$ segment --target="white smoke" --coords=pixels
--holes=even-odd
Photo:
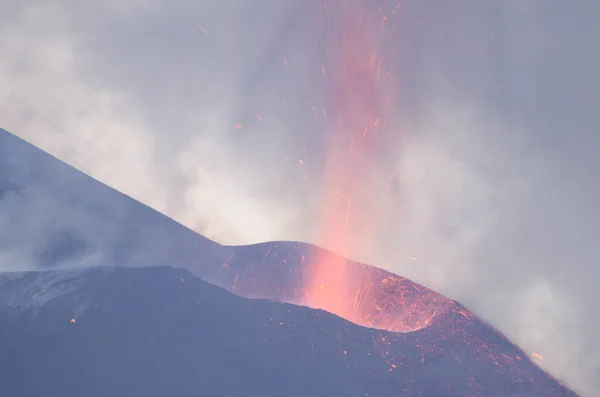
[[[460,300],[530,352],[543,356],[542,366],[588,397],[599,390],[600,350],[596,284],[600,278],[596,264],[598,182],[593,170],[599,166],[595,150],[600,119],[594,108],[600,80],[594,70],[599,58],[598,32],[592,16],[598,14],[598,6],[571,3],[567,6],[532,1],[472,5],[433,1],[407,1],[400,9],[404,21],[397,32],[399,86],[397,130],[405,136],[387,146],[371,176],[379,187],[373,206],[384,214],[353,248],[352,257],[386,268]],[[0,120],[2,126],[90,175],[222,243],[235,244],[293,238],[319,244],[325,126],[315,115],[325,102],[316,39],[315,2],[299,0],[200,1],[180,0],[168,4],[150,0],[21,2],[0,0]],[[31,213],[31,231],[46,219],[41,202],[39,213]],[[3,217],[2,228],[17,227]]]

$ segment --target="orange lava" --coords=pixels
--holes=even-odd
[[[390,102],[385,90],[389,84],[390,68],[386,68],[379,50],[381,42],[382,26],[387,17],[381,6],[373,10],[366,10],[362,2],[349,0],[335,4],[323,3],[323,22],[327,24],[329,63],[326,68],[331,80],[331,106],[327,113],[331,124],[327,154],[325,174],[324,224],[320,244],[344,256],[348,256],[357,236],[370,230],[369,223],[377,209],[368,195],[377,192],[369,183],[369,177],[373,170],[374,161],[382,148]],[[305,304],[311,307],[324,309],[358,324],[398,331],[411,331],[422,328],[430,322],[436,311],[425,308],[417,302],[401,302],[408,298],[397,284],[402,278],[381,280],[386,285],[374,287],[380,280],[360,280],[361,274],[352,270],[342,257],[331,257],[307,268],[304,277]],[[395,306],[396,310],[387,310],[389,305]]]
[[[328,311],[359,325],[397,332],[412,332],[427,327],[437,315],[453,308],[454,303],[441,295],[401,277],[383,270],[348,261],[338,256],[326,255],[328,257],[304,267],[305,281],[305,296],[303,304]]]

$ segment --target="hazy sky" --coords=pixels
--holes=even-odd
[[[360,175],[373,191],[362,210],[373,215],[366,234],[356,234],[349,256],[404,275],[460,301],[524,347],[545,357],[541,365],[587,396],[600,389],[600,300],[596,291],[600,273],[595,245],[600,236],[600,180],[595,174],[600,168],[600,111],[600,78],[596,71],[600,58],[600,3],[595,1],[515,0],[479,2],[472,1],[408,0],[396,11],[394,37],[381,39],[379,50],[393,74],[380,89],[392,94],[388,139],[364,150],[368,170]],[[320,68],[336,56],[323,48],[345,32],[318,20],[318,0],[186,0],[22,1],[0,0],[0,126],[26,139],[94,177],[222,243],[237,244],[280,239],[300,240],[322,244],[324,173],[332,124],[321,115],[336,104],[327,88],[336,80]],[[373,11],[380,1],[349,0],[356,8]],[[333,12],[343,0],[329,0]]]

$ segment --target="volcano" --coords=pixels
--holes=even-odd
[[[244,246],[223,246],[201,236],[165,216],[91,178],[4,130],[0,131],[0,269],[8,271],[0,281],[0,384],[2,395],[162,395],[185,396],[189,395],[390,396],[576,396],[568,389],[537,367],[522,350],[459,304],[435,292],[385,270],[350,261],[312,245],[296,242],[273,242]],[[320,299],[302,282],[314,272],[317,263],[330,263],[353,275],[337,299],[355,310],[345,314],[335,310],[338,303]],[[336,280],[323,279],[322,289],[335,288]],[[28,273],[14,272],[22,269],[36,270]]]
[[[151,268],[99,268],[4,274],[0,280],[0,379],[0,393],[7,396],[189,396],[193,395],[252,396],[446,396],[450,395],[519,396],[568,396],[573,395],[531,363],[521,351],[490,328],[450,311],[423,330],[406,334],[381,331],[357,326],[329,313],[272,301],[244,299],[200,280],[184,269],[155,267]]]

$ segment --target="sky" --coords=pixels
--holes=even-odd
[[[321,0],[200,0],[0,1],[0,125],[99,180],[160,211],[200,233],[223,244],[243,244],[272,240],[301,240],[336,249],[333,239],[323,238],[330,169],[336,133],[349,127],[325,116],[338,108],[363,109],[351,116],[359,122],[385,111],[385,138],[375,137],[359,146],[360,161],[352,172],[358,188],[367,186],[370,193],[359,200],[361,214],[352,228],[343,254],[405,276],[456,299],[488,321],[529,352],[543,356],[539,364],[588,397],[600,388],[600,324],[596,286],[600,279],[595,244],[600,236],[600,180],[594,175],[600,164],[596,151],[600,144],[600,113],[594,108],[599,102],[600,78],[595,71],[600,58],[599,29],[600,3],[531,0],[486,2],[427,0],[401,2],[384,31],[364,36],[342,28],[343,3],[327,1],[332,17],[323,19]],[[349,48],[377,48],[387,74],[371,93],[367,83],[354,91],[339,90],[344,53]],[[377,15],[375,5],[390,1],[347,1],[363,15]],[[391,98],[384,110],[380,99]]]

